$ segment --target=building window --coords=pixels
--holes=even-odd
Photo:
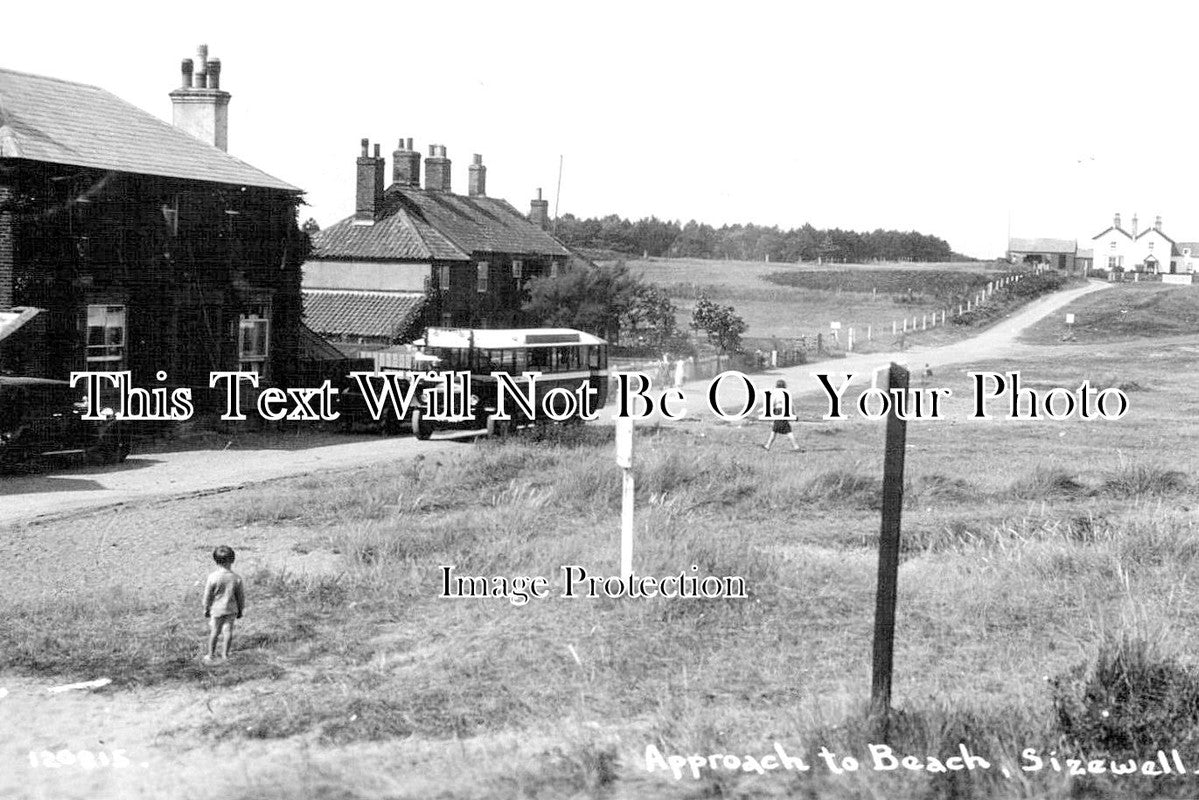
[[[88,369],[99,371],[119,371],[124,368],[126,335],[126,310],[124,305],[89,305],[87,309],[87,336],[86,359]]]
[[[1110,248],[1111,250],[1115,250],[1117,246],[1117,242],[1113,240],[1110,244]]]
[[[1155,242],[1152,241],[1148,242],[1148,248],[1151,252],[1154,248],[1154,243]]]
[[[477,291],[480,293],[486,293],[488,290],[488,282],[489,262],[478,262],[478,268]]]
[[[453,316],[451,312],[443,312],[441,316],[441,323],[443,327],[451,327],[453,324]]]
[[[254,372],[264,377],[266,370],[266,363],[269,352],[269,309],[265,306],[253,306],[239,316],[239,370],[243,372]]]
[[[447,264],[441,264],[439,268],[438,286],[441,291],[449,291],[451,283],[450,274],[450,266]]]
[[[523,261],[519,259],[515,259],[512,263],[512,274],[514,279],[519,282],[522,278],[523,266]]]
[[[556,261],[551,263],[550,272],[550,278],[557,278],[559,275],[559,265]]]

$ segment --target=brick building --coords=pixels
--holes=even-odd
[[[566,268],[576,257],[547,231],[548,201],[534,199],[527,217],[503,200],[486,196],[486,168],[477,154],[468,169],[468,194],[454,194],[451,187],[451,163],[444,146],[431,145],[424,161],[425,183],[421,188],[421,156],[407,138],[394,153],[391,183],[386,185],[385,159],[364,140],[356,165],[356,213],[314,235],[312,255],[304,267],[303,291],[306,323],[317,332],[343,344],[384,345],[412,340],[425,326],[516,327],[530,323],[521,309],[528,280]]]
[[[226,154],[229,94],[220,88],[220,63],[201,48],[196,59],[183,60],[179,87],[172,92],[175,125],[168,124],[98,87],[0,69],[0,308],[41,308],[23,341],[21,330],[0,341],[0,369],[63,379],[73,370],[131,370],[138,386],[193,386],[200,401],[210,371],[240,368],[260,372],[269,383],[286,383],[296,364],[300,326],[300,273],[307,244],[295,221],[301,190]],[[7,313],[10,326],[21,324],[21,311]],[[159,370],[169,374],[165,382],[155,380]]]

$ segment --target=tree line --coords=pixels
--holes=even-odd
[[[841,263],[866,263],[874,261],[903,261],[936,262],[974,260],[952,251],[948,243],[938,237],[911,231],[878,230],[866,232],[838,229],[817,229],[809,224],[788,230],[751,224],[724,225],[719,228],[693,220],[684,224],[654,217],[633,221],[615,215],[582,219],[568,213],[556,220],[556,236],[566,244],[576,248],[612,251],[635,256],[680,257],[783,262],[815,261]]]

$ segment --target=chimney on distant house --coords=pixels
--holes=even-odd
[[[470,197],[479,197],[486,196],[486,168],[482,162],[482,156],[479,154],[474,154],[472,163],[468,169],[469,174],[468,193]]]
[[[393,183],[403,187],[420,188],[420,170],[421,158],[419,153],[413,150],[413,138],[404,139],[400,138],[397,150],[393,152]]]
[[[451,162],[446,155],[446,147],[442,145],[429,145],[429,155],[425,160],[425,190],[451,192]]]
[[[1138,219],[1135,213],[1132,219],[1131,234],[1134,239],[1136,238],[1138,231]]]
[[[170,93],[173,106],[173,125],[194,137],[222,150],[227,150],[228,118],[228,105],[232,95],[220,89],[220,79],[221,65],[219,59],[209,59],[207,45],[199,45],[195,59],[184,59],[181,65],[182,79],[181,86]]]
[[[1154,229],[1160,233],[1162,225],[1162,217],[1159,215],[1155,217]]]
[[[1121,227],[1121,215],[1117,212],[1114,216],[1114,224],[1113,222],[1115,228],[1120,229]]]
[[[542,188],[537,188],[537,198],[531,201],[529,216],[529,221],[536,225],[543,230],[547,230],[549,221],[548,212],[548,201],[542,199]]]
[[[377,220],[383,202],[385,171],[385,161],[380,155],[380,146],[375,143],[373,157],[370,153],[370,142],[365,137],[361,141],[362,152],[357,161],[356,206],[354,224],[372,224]]]

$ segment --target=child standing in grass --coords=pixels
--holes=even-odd
[[[772,429],[769,437],[763,448],[768,451],[778,435],[786,435],[790,440],[793,450],[797,451],[800,449],[790,423],[788,419],[775,419],[772,424]],[[775,404],[772,410],[774,415],[778,416],[785,413],[785,407],[781,399],[776,399]],[[776,383],[776,388],[786,389],[786,382],[780,378]]]
[[[228,659],[235,619],[241,619],[244,609],[243,583],[241,577],[230,569],[236,557],[233,549],[222,544],[213,550],[213,559],[219,567],[208,576],[203,596],[205,617],[210,620],[210,631],[207,654],[203,658],[207,664],[215,658],[218,639],[224,634],[221,644],[221,659]]]

